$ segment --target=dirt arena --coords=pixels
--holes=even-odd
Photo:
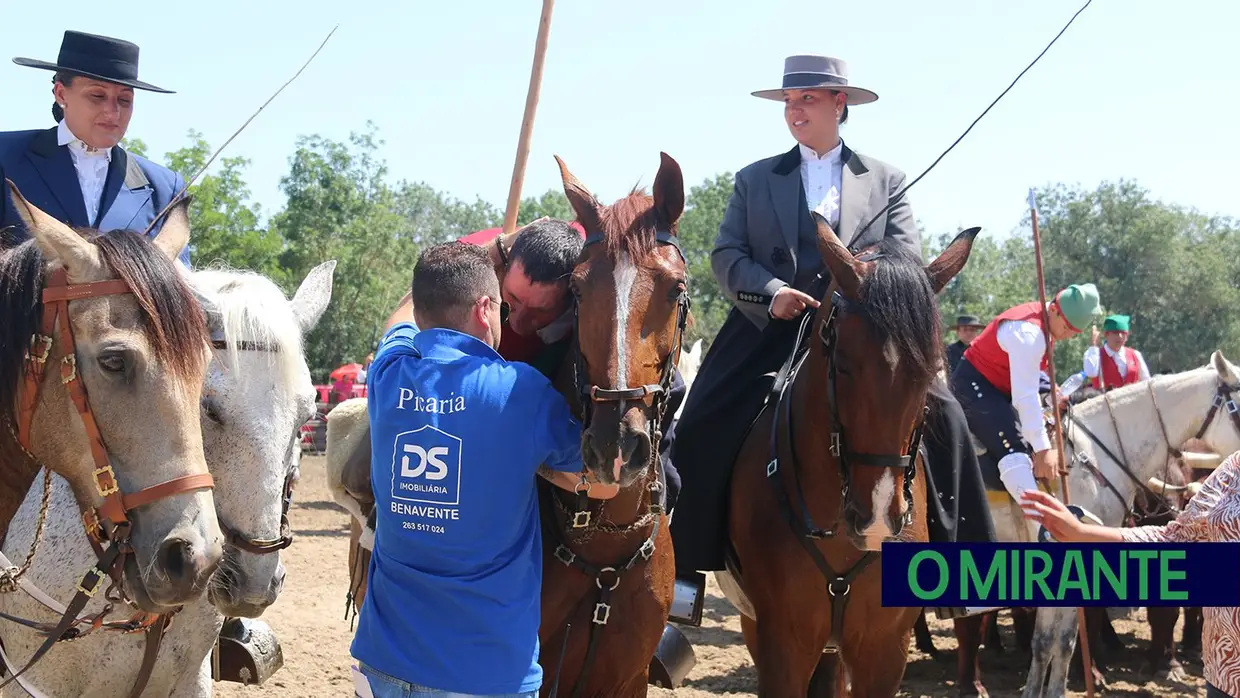
[[[282,597],[262,618],[280,635],[285,666],[262,687],[243,687],[236,684],[216,684],[218,695],[227,697],[294,696],[320,698],[352,695],[349,648],[352,635],[344,610],[347,581],[348,517],[331,499],[324,486],[323,458],[309,457],[302,460],[302,473],[291,514],[296,541],[283,555],[289,573]],[[697,664],[683,687],[674,692],[652,688],[650,694],[657,697],[756,696],[757,677],[741,638],[738,617],[712,583],[702,628],[685,629],[697,653]],[[1131,649],[1129,660],[1112,667],[1105,696],[1157,696],[1197,697],[1205,694],[1199,663],[1184,663],[1190,678],[1187,684],[1139,677],[1139,651],[1150,637],[1141,612],[1134,619],[1116,622],[1115,628]],[[937,661],[913,649],[900,695],[911,698],[954,696],[955,644],[949,624],[930,621],[941,656]],[[1029,658],[1015,650],[1009,619],[1003,616],[1005,654],[996,656],[983,649],[983,677],[992,697],[1019,695]],[[1084,685],[1077,683],[1071,696],[1084,696]]]

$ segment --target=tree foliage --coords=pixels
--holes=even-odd
[[[251,198],[244,177],[250,161],[241,157],[223,157],[191,188],[192,257],[196,266],[221,264],[267,274],[291,295],[309,270],[326,259],[338,260],[331,305],[306,343],[313,376],[321,381],[340,363],[365,360],[394,304],[408,289],[416,256],[424,247],[502,224],[503,210],[484,200],[461,201],[424,182],[390,182],[376,129],[369,125],[343,143],[315,135],[300,138],[279,186],[287,200],[269,219]],[[1088,190],[1057,185],[1036,192],[1048,295],[1068,283],[1097,283],[1106,312],[1132,315],[1131,345],[1143,351],[1153,373],[1175,372],[1203,364],[1214,349],[1240,357],[1240,321],[1231,310],[1240,306],[1240,229],[1232,219],[1210,217],[1157,201],[1135,183],[1123,181]],[[1038,298],[1032,238],[1027,219],[1016,235],[999,239],[985,230],[977,239],[968,265],[942,292],[940,306],[945,321],[965,312],[989,318],[1012,306]],[[677,234],[688,262],[695,324],[689,338],[711,341],[732,307],[710,270],[711,251],[734,184],[732,173],[722,173],[691,187]],[[555,189],[522,200],[517,221],[520,226],[542,216],[570,220],[575,217],[562,191]],[[188,178],[204,164],[213,150],[198,132],[189,131],[187,146],[165,155],[164,163]],[[1079,369],[1089,333],[1057,344],[1056,369],[1060,381]],[[956,233],[924,234],[924,254],[930,260],[949,243]],[[125,144],[136,152],[146,150],[141,140]]]

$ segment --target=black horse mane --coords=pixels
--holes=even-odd
[[[943,355],[941,324],[937,298],[920,257],[903,244],[885,237],[882,242],[871,249],[875,253],[874,266],[859,290],[860,304],[878,341],[892,341],[900,354],[902,371],[915,372],[917,378],[928,379],[939,370]]]

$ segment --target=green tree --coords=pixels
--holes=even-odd
[[[1148,192],[1133,182],[1103,183],[1092,191],[1059,185],[1037,192],[1048,294],[1070,283],[1091,282],[1097,284],[1105,312],[1132,316],[1131,345],[1143,352],[1152,373],[1173,373],[1204,364],[1214,349],[1235,355],[1240,331],[1233,311],[1240,301],[1240,290],[1235,282],[1235,257],[1220,253],[1236,250],[1238,230],[1230,220],[1214,219],[1151,199]],[[1056,355],[1057,370],[1080,371],[1081,354],[1090,341],[1088,328],[1082,335],[1063,343]]]
[[[249,164],[248,159],[241,157],[226,157],[219,160],[218,174],[205,174],[189,189],[193,197],[190,208],[191,234],[190,249],[194,267],[204,267],[222,263],[230,267],[256,271],[279,281],[284,281],[284,271],[278,261],[284,242],[279,235],[260,226],[261,210],[260,205],[248,203],[250,194],[242,173]],[[183,176],[187,180],[202,168],[212,153],[212,149],[200,133],[190,130],[189,145],[165,155],[166,165]]]
[[[689,343],[701,338],[708,348],[733,306],[716,280],[711,267],[711,255],[716,237],[733,190],[733,176],[731,172],[718,175],[691,188],[686,201],[686,210],[679,223],[679,241],[687,261],[689,274],[689,288],[693,301],[694,326],[688,334]]]
[[[545,216],[555,219],[570,221],[575,220],[576,216],[562,190],[550,189],[539,197],[528,197],[522,200],[518,212],[517,223],[518,227],[525,225],[532,221]]]
[[[324,380],[331,369],[344,362],[363,360],[372,349],[384,321],[407,286],[416,248],[410,226],[396,207],[396,196],[384,181],[386,166],[377,154],[381,144],[371,123],[366,133],[352,134],[347,144],[315,136],[301,138],[281,187],[288,198],[286,207],[272,219],[271,226],[288,243],[279,258],[288,280],[285,290],[290,293],[312,267],[331,258],[337,260],[331,303],[316,328],[307,336],[307,359],[315,379]]]

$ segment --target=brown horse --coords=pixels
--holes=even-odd
[[[846,692],[840,658],[846,668],[853,697],[894,696],[904,673],[911,632],[920,608],[882,608],[880,546],[885,541],[927,541],[924,468],[919,457],[920,432],[926,415],[927,394],[942,362],[943,351],[936,294],[965,266],[977,228],[962,232],[934,262],[925,267],[917,254],[887,241],[853,256],[822,217],[815,214],[819,249],[832,280],[817,311],[803,320],[801,337],[810,336],[810,347],[789,357],[769,401],[739,450],[731,485],[730,539],[736,556],[728,567],[745,598],[742,630],[759,675],[759,696],[835,695]]]
[[[562,688],[577,696],[645,696],[649,667],[666,624],[673,596],[674,560],[665,511],[666,483],[657,449],[668,419],[663,410],[690,317],[686,264],[675,237],[685,201],[682,175],[678,164],[664,153],[651,196],[638,191],[604,208],[557,156],[566,195],[587,235],[585,248],[570,281],[576,304],[575,350],[562,368],[557,385],[569,396],[583,422],[582,449],[584,466],[602,482],[618,482],[623,488],[613,500],[592,501],[543,485],[544,553],[540,662],[547,674],[543,696]]]
[[[188,242],[187,199],[173,210],[155,243],[135,233],[120,231],[103,235],[71,229],[24,199],[14,184],[6,180],[11,201],[33,239],[0,252],[0,423],[0,539],[43,466],[69,480],[101,553],[98,568],[144,611],[163,614],[201,594],[224,553],[202,445],[199,400],[211,350],[203,311],[172,262]],[[108,579],[92,570],[81,581],[94,594]],[[69,606],[80,610],[89,596],[81,592]]]
[[[583,420],[583,462],[603,482],[620,482],[622,492],[607,502],[585,500],[540,481],[540,507],[543,517],[544,564],[540,661],[545,673],[542,695],[646,696],[650,663],[664,631],[673,596],[674,560],[664,507],[666,487],[658,454],[661,430],[671,416],[663,414],[664,402],[690,319],[686,266],[676,241],[676,226],[684,207],[683,177],[676,162],[664,154],[651,196],[636,191],[612,205],[603,208],[558,158],[566,194],[587,234],[586,247],[570,281],[576,307],[573,349],[564,360],[556,384]],[[328,459],[339,458],[340,487],[365,515],[373,516],[368,467],[370,449],[362,402],[342,413],[328,415]],[[354,516],[350,539],[350,601],[358,607],[365,598],[370,552],[360,544],[364,529]],[[501,240],[507,248],[515,235]]]

